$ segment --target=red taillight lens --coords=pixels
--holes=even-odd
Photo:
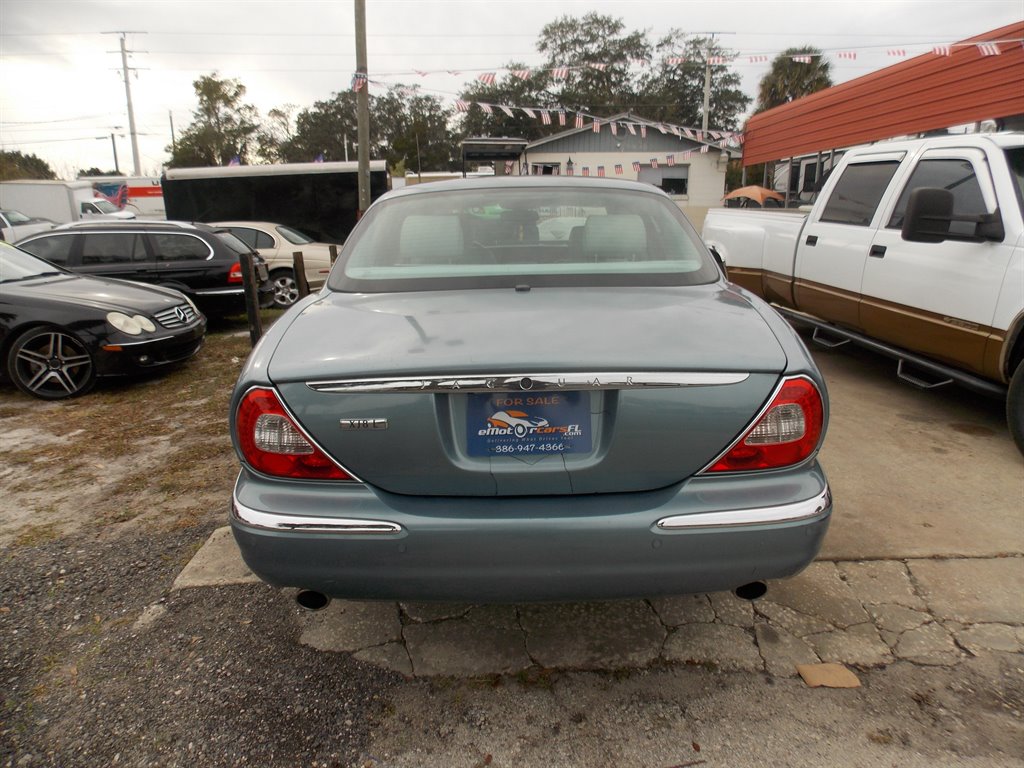
[[[242,274],[241,262],[237,262],[232,265],[229,272],[228,281],[229,284],[236,283],[243,283]]]
[[[340,468],[308,439],[304,433],[288,415],[274,391],[269,389],[256,388],[249,391],[239,404],[236,416],[236,429],[241,451],[246,461],[257,471],[274,476],[303,479],[321,479],[355,481],[353,477]]]
[[[799,463],[809,457],[817,446],[823,426],[824,410],[821,394],[813,382],[803,377],[786,378],[769,406],[758,420],[730,450],[707,471],[711,472],[744,471],[779,468]]]

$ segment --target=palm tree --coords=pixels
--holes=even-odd
[[[830,74],[830,62],[826,60],[820,50],[810,46],[787,49],[775,58],[769,71],[761,78],[755,114],[787,103],[815,92],[833,86]]]

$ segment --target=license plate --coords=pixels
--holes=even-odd
[[[472,393],[468,395],[467,428],[467,451],[470,456],[504,456],[582,453],[591,451],[590,392],[549,392],[533,394],[526,392],[505,393]]]

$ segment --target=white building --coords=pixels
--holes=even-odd
[[[667,192],[699,231],[708,208],[721,206],[730,151],[707,139],[690,138],[666,125],[651,121],[628,112],[602,119],[596,132],[591,121],[581,128],[574,128],[528,143],[512,173],[542,175],[604,176],[651,183]],[[499,174],[505,169],[498,163],[496,169]]]

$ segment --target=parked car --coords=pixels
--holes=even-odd
[[[3,362],[2,376],[25,393],[45,399],[59,399],[84,394],[93,386],[97,377],[136,374],[189,359],[200,350],[206,330],[206,318],[183,293],[170,289],[115,280],[94,278],[72,273],[8,244],[0,242],[0,358]]]
[[[630,597],[730,589],[793,575],[815,558],[833,510],[828,482],[816,458],[829,419],[825,383],[798,335],[766,303],[728,282],[672,199],[650,185],[599,178],[508,177],[421,185],[389,193],[373,204],[351,234],[323,290],[301,300],[265,335],[240,374],[231,404],[229,424],[242,467],[233,492],[231,526],[248,567],[270,584],[300,588],[308,606],[333,596],[360,599],[519,601]],[[524,230],[561,211],[589,211],[579,236],[544,242]]]
[[[14,242],[40,232],[51,230],[56,226],[55,222],[45,219],[31,217],[12,209],[2,209],[0,213],[0,239],[9,242]]]
[[[189,296],[207,316],[236,314],[246,311],[240,256],[253,251],[228,232],[219,232],[207,225],[156,221],[70,223],[20,242],[18,246],[52,263],[80,273],[156,284],[177,289]],[[257,263],[260,307],[267,307],[273,303],[274,293],[265,262],[255,253]]]
[[[290,307],[299,297],[294,270],[294,252],[302,251],[307,282],[311,290],[318,290],[322,287],[331,268],[331,244],[319,243],[296,229],[284,225],[262,222],[229,221],[212,223],[214,227],[226,229],[263,256],[266,261],[275,290],[275,305],[280,308]]]

